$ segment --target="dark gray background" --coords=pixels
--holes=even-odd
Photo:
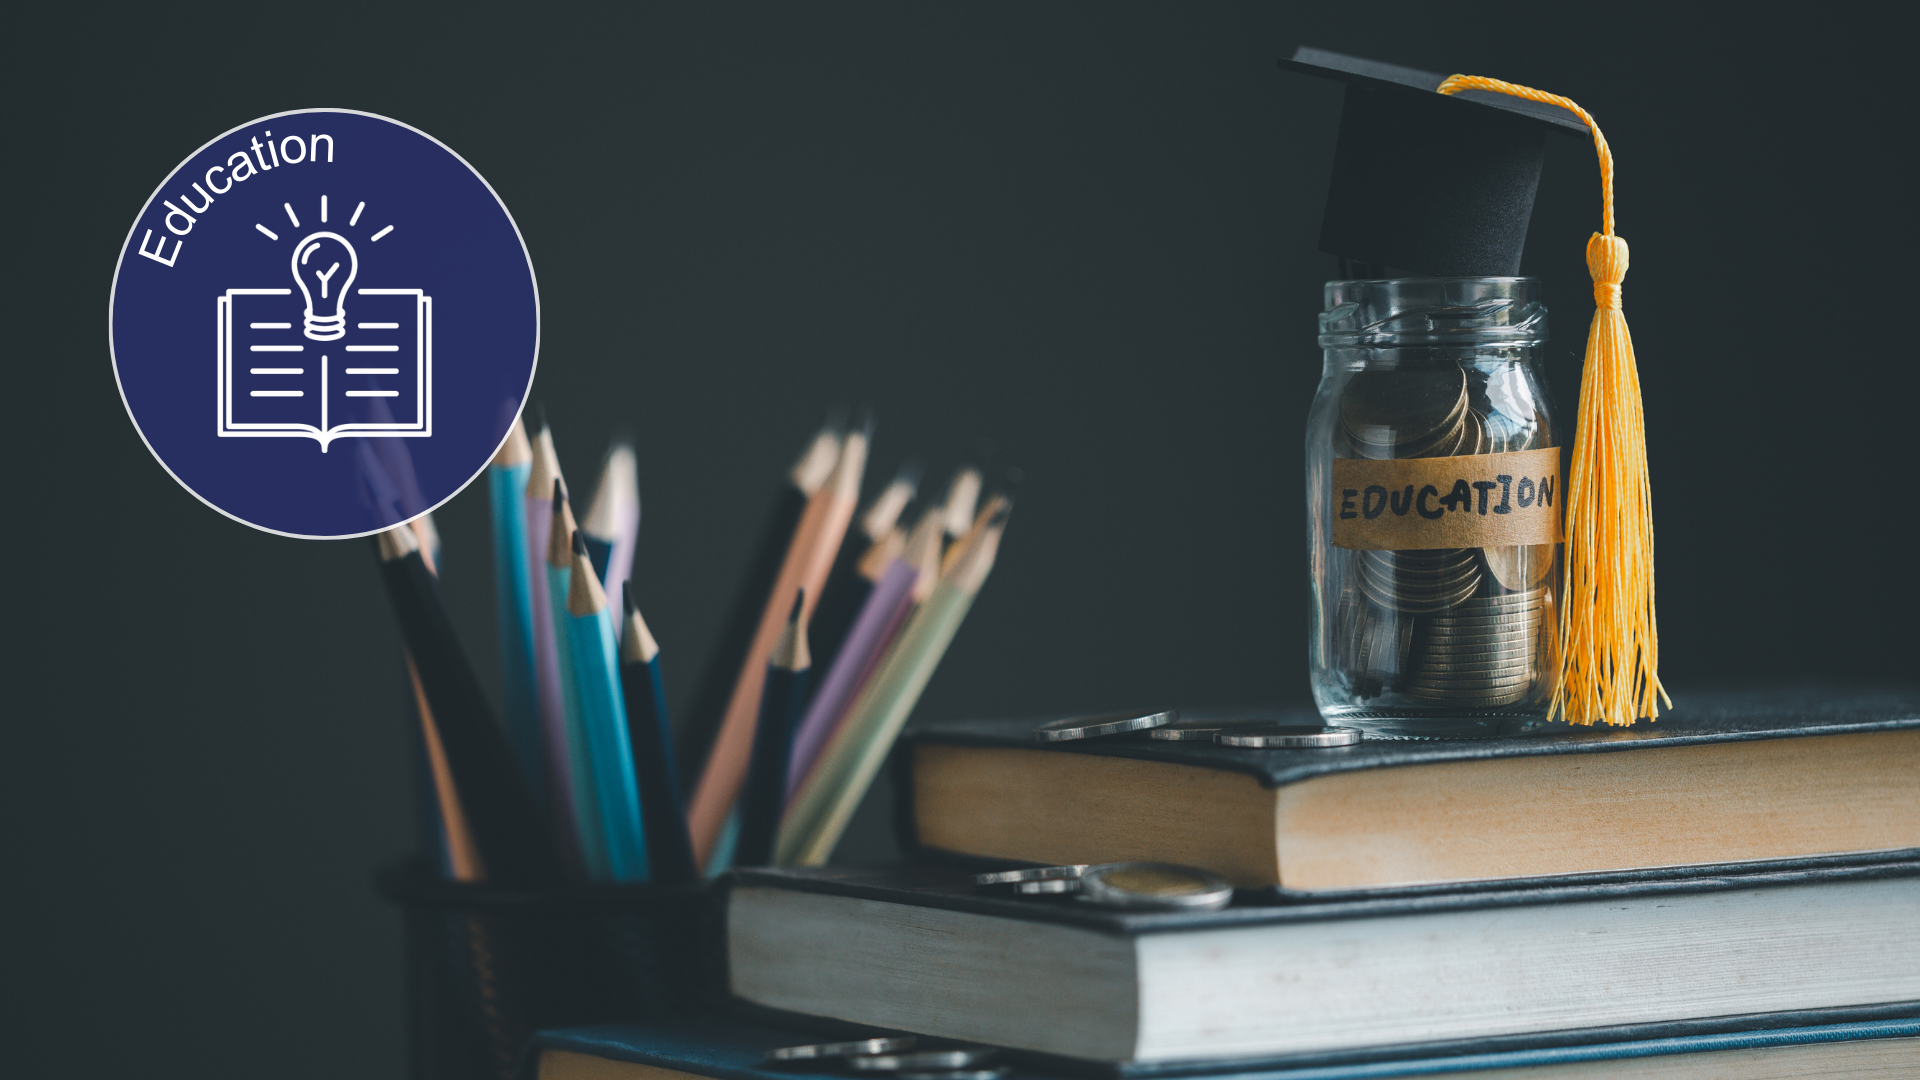
[[[396,635],[364,544],[287,541],[212,513],[167,478],[126,420],[108,367],[105,302],[117,247],[153,185],[207,137],[278,109],[338,105],[389,114],[437,135],[483,171],[518,217],[540,277],[545,318],[539,381],[565,463],[582,485],[616,429],[637,440],[646,512],[635,580],[677,692],[690,687],[770,489],[832,405],[870,401],[880,415],[875,476],[915,454],[940,478],[969,455],[1027,475],[999,566],[919,710],[922,717],[1189,702],[1306,701],[1301,423],[1320,371],[1312,320],[1333,261],[1314,250],[1341,93],[1271,63],[1304,42],[1441,71],[1484,73],[1565,93],[1595,111],[1619,156],[1619,232],[1634,245],[1626,308],[1642,363],[1658,523],[1663,672],[1677,696],[1710,680],[1904,675],[1912,661],[1914,375],[1903,328],[1912,268],[1890,207],[1907,199],[1877,112],[1896,70],[1858,53],[1872,26],[1828,6],[1797,21],[1708,21],[1671,4],[1648,16],[1536,5],[656,5],[621,14],[156,6],[147,17],[14,20],[7,35],[9,385],[16,473],[6,752],[8,1054],[21,1075],[396,1076],[402,1063],[399,923],[369,890],[368,869],[411,845]],[[1591,301],[1581,247],[1600,216],[1591,149],[1555,139],[1525,269],[1545,277],[1558,331],[1546,365],[1569,418]],[[484,488],[458,496],[440,515],[450,602],[489,678],[494,669]],[[871,803],[849,846],[883,850]]]

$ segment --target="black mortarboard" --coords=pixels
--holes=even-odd
[[[1441,75],[1303,46],[1281,68],[1346,83],[1345,100],[1320,238],[1320,249],[1342,258],[1342,275],[1351,278],[1430,276],[1517,276],[1544,155],[1546,131],[1557,130],[1590,141],[1593,135],[1579,117],[1563,108],[1480,90],[1466,90],[1450,96],[1437,93]]]

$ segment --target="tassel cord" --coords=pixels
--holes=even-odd
[[[1593,134],[1603,187],[1603,228],[1589,239],[1586,258],[1594,281],[1596,309],[1586,351],[1565,513],[1566,560],[1561,593],[1558,643],[1560,672],[1547,717],[1562,716],[1573,724],[1629,725],[1638,717],[1657,718],[1661,702],[1672,708],[1657,675],[1658,650],[1653,571],[1653,528],[1641,390],[1631,337],[1622,311],[1622,284],[1629,260],[1627,243],[1614,234],[1614,166],[1610,147],[1590,114],[1570,99],[1495,79],[1454,74],[1438,87],[1440,94],[1479,89],[1557,106],[1576,114]]]

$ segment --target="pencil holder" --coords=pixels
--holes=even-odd
[[[412,861],[383,867],[374,878],[381,895],[401,908],[405,919],[409,1075],[416,1080],[510,1079],[529,1036],[539,1029],[668,1015],[717,995],[718,921],[707,886],[568,885],[548,889],[448,882]]]

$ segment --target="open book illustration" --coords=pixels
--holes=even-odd
[[[218,297],[218,434],[222,437],[290,437],[315,439],[324,453],[333,439],[345,437],[430,437],[432,433],[432,299],[420,289],[352,287],[358,270],[356,253],[345,237],[318,231],[295,244],[292,265],[297,288],[233,288]]]

